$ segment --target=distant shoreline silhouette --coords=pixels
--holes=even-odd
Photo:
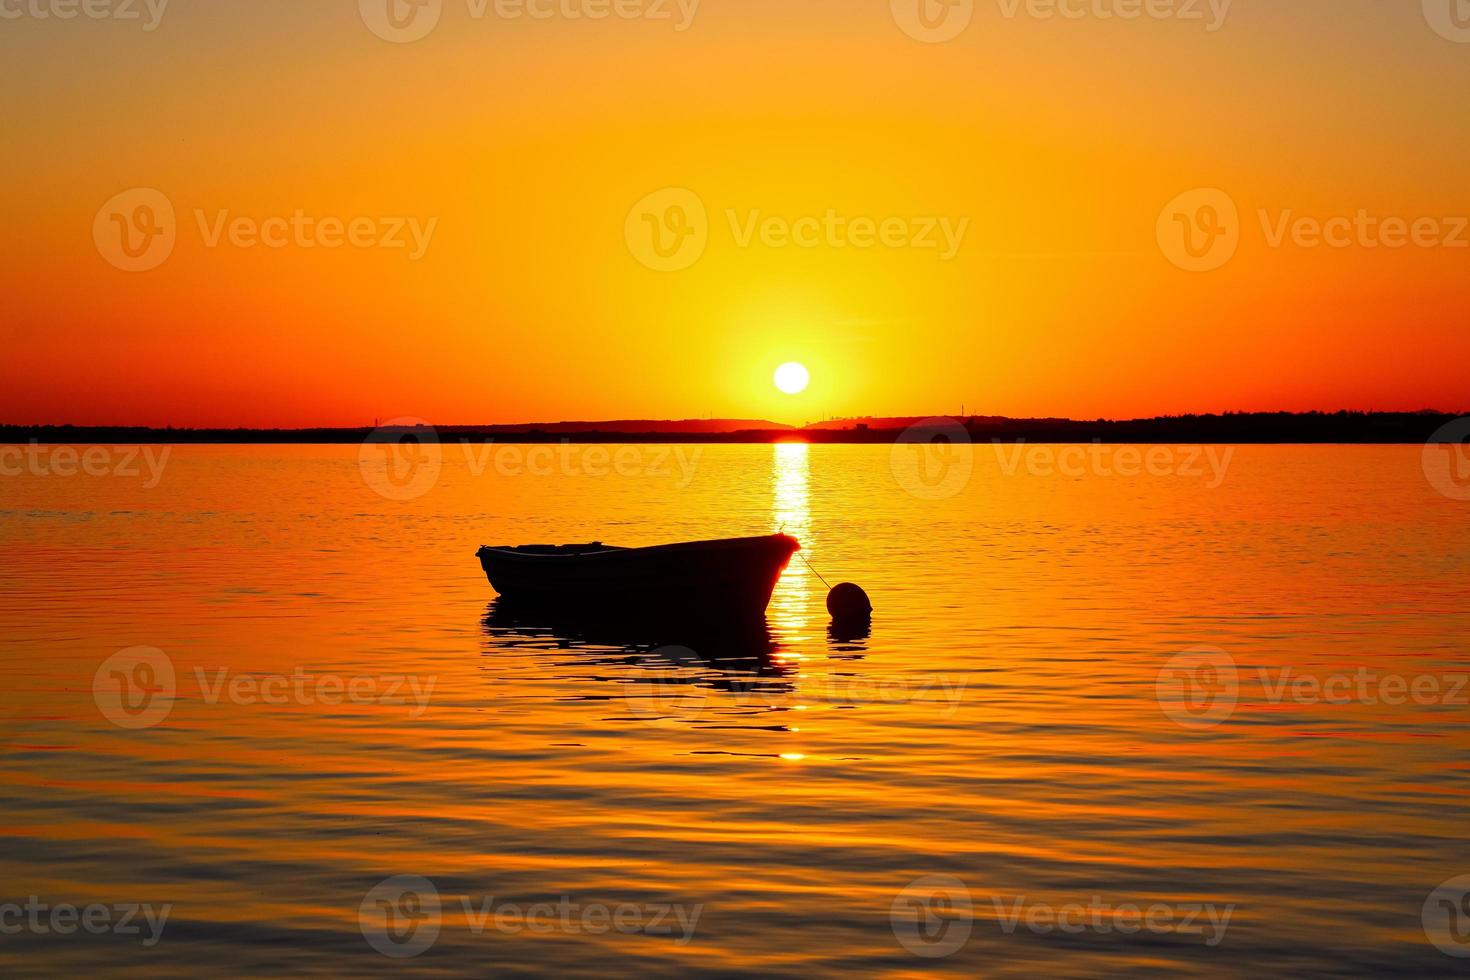
[[[816,444],[881,444],[958,435],[961,428],[972,442],[1080,443],[1397,444],[1424,443],[1465,413],[1421,412],[1344,412],[1240,413],[1172,416],[1127,420],[1016,419],[991,416],[958,418],[896,417],[832,420],[798,428],[756,420],[717,420],[528,423],[521,425],[470,425],[276,429],[220,428],[165,428],[132,426],[0,425],[0,443],[285,444],[345,444],[398,441],[410,435],[430,436],[447,443],[574,444],[633,443],[758,444],[800,440]]]

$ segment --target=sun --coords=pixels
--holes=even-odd
[[[810,382],[810,373],[804,365],[794,362],[790,362],[782,365],[775,370],[774,379],[775,386],[781,391],[790,395],[798,394],[806,390]]]

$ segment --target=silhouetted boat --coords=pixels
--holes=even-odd
[[[801,545],[787,534],[761,537],[696,542],[641,548],[620,548],[599,543],[553,546],[483,547],[476,554],[494,590],[512,600],[555,603],[569,609],[603,610],[629,616],[667,616],[681,618],[709,615],[737,618],[762,615],[784,568]]]

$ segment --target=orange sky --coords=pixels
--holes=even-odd
[[[1455,216],[1469,215],[1470,41],[1435,31],[1418,2],[1322,0],[1232,4],[1214,31],[1206,19],[1102,17],[1128,0],[1066,0],[1078,18],[1043,18],[1020,0],[976,0],[973,21],[951,41],[930,44],[905,34],[886,0],[702,0],[683,31],[678,0],[656,0],[673,17],[569,18],[600,0],[556,0],[546,18],[474,15],[478,0],[443,0],[435,29],[409,44],[382,39],[369,28],[374,0],[168,4],[153,30],[132,20],[38,17],[51,0],[4,0],[0,25],[0,99],[4,122],[0,422],[344,425],[412,414],[438,423],[718,415],[805,422],[826,415],[980,413],[1087,417],[1252,409],[1470,407],[1470,246]],[[1180,269],[1159,232],[1164,205],[1194,188],[1221,188],[1238,209],[1238,252],[1210,272]],[[698,261],[670,272],[648,268],[636,203],[665,187],[691,190],[707,214]],[[1321,220],[1360,213],[1422,224],[1422,243],[1390,249],[1356,231],[1341,248],[1270,239],[1284,214]],[[122,271],[121,232],[141,199],[115,194],[150,187],[173,209],[173,252],[147,271]],[[326,246],[317,222],[361,218],[360,241],[377,243],[403,218],[402,247]],[[742,234],[754,217],[809,221],[807,245]],[[798,397],[776,392],[770,371],[792,359],[812,368],[812,388]],[[285,234],[275,248],[217,229],[222,214]],[[895,240],[865,247],[851,222],[890,220]],[[964,228],[951,257],[938,230]],[[829,212],[853,232],[822,229]],[[288,230],[298,211],[315,231]],[[655,0],[619,0],[644,12]]]

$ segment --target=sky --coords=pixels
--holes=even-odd
[[[0,422],[249,426],[360,425],[401,416],[453,424],[569,419],[737,417],[800,423],[832,416],[970,413],[1091,418],[1238,410],[1467,409],[1470,350],[1470,113],[1470,32],[1437,0],[957,0],[644,0],[390,0],[105,0],[69,20],[65,0],[0,0],[0,214]],[[771,372],[789,360],[809,366],[812,385],[798,396],[776,390]]]

